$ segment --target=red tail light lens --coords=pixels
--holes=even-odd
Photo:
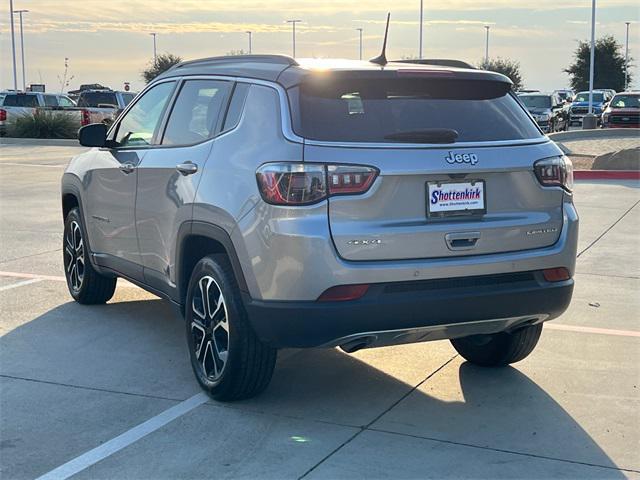
[[[276,205],[287,205],[296,206],[313,204],[321,201],[332,195],[351,195],[365,193],[373,183],[378,173],[376,169],[364,166],[287,163],[268,163],[259,168],[256,173],[259,190],[265,202]]]
[[[6,121],[7,117],[7,113],[6,110],[2,109],[0,109],[0,121]]]
[[[81,125],[83,126],[91,124],[90,113],[88,110],[83,110],[85,109],[81,110]]]
[[[552,268],[543,270],[543,275],[546,281],[551,282],[556,282],[563,281],[567,280],[571,278],[568,269],[561,267],[556,268]]]
[[[356,284],[354,285],[344,285],[332,287],[323,292],[318,299],[318,301],[346,301],[358,299],[365,295],[369,288],[369,284]]]
[[[366,192],[370,187],[377,176],[377,172],[374,168],[362,166],[348,166],[330,165],[327,167],[329,191],[330,195],[349,194],[357,194]]]
[[[544,186],[559,186],[570,192],[572,191],[574,182],[573,175],[573,166],[571,160],[565,156],[537,161],[534,165],[534,171],[540,183]]]

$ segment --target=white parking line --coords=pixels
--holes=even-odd
[[[545,323],[544,329],[548,329],[575,332],[600,334],[617,336],[640,337],[640,331],[610,329],[591,327],[577,326],[553,323],[552,322]]]
[[[116,437],[41,476],[36,480],[61,480],[66,479],[78,473],[121,450],[150,434],[208,401],[209,397],[204,393],[198,393],[192,397],[172,407]]]
[[[7,285],[0,287],[0,292],[27,285],[37,283],[42,281],[44,280],[39,278],[35,278],[33,279],[25,280],[15,283],[8,285]]]

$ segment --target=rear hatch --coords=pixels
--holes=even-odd
[[[328,204],[330,229],[336,249],[343,259],[360,261],[436,258],[487,254],[534,249],[552,245],[558,240],[563,222],[563,191],[558,188],[543,188],[533,172],[534,161],[560,155],[558,148],[545,138],[510,92],[510,84],[493,80],[459,80],[412,73],[407,76],[365,77],[349,78],[344,73],[339,80],[303,83],[294,97],[300,102],[300,114],[294,120],[294,129],[307,139],[304,150],[305,162],[369,165],[379,170],[379,176],[365,194],[330,197]]]

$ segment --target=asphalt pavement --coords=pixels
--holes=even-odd
[[[202,394],[191,372],[182,326],[168,304],[122,280],[108,305],[87,307],[73,303],[66,290],[61,263],[62,224],[59,191],[60,177],[69,158],[83,150],[78,147],[0,145],[0,439],[0,475],[1,479],[44,478],[322,478],[640,478],[640,184],[636,182],[579,182],[574,197],[582,220],[575,292],[571,308],[561,317],[546,324],[541,341],[531,357],[506,369],[482,369],[463,362],[447,341],[365,350],[350,355],[337,350],[282,350],[272,384],[264,394],[252,400],[228,404],[217,403]]]

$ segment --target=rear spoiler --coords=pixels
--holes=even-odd
[[[404,63],[425,65],[444,66],[449,67],[471,69],[475,69],[475,67],[466,62],[460,60],[448,59],[404,59],[402,60],[393,60],[393,63]]]

